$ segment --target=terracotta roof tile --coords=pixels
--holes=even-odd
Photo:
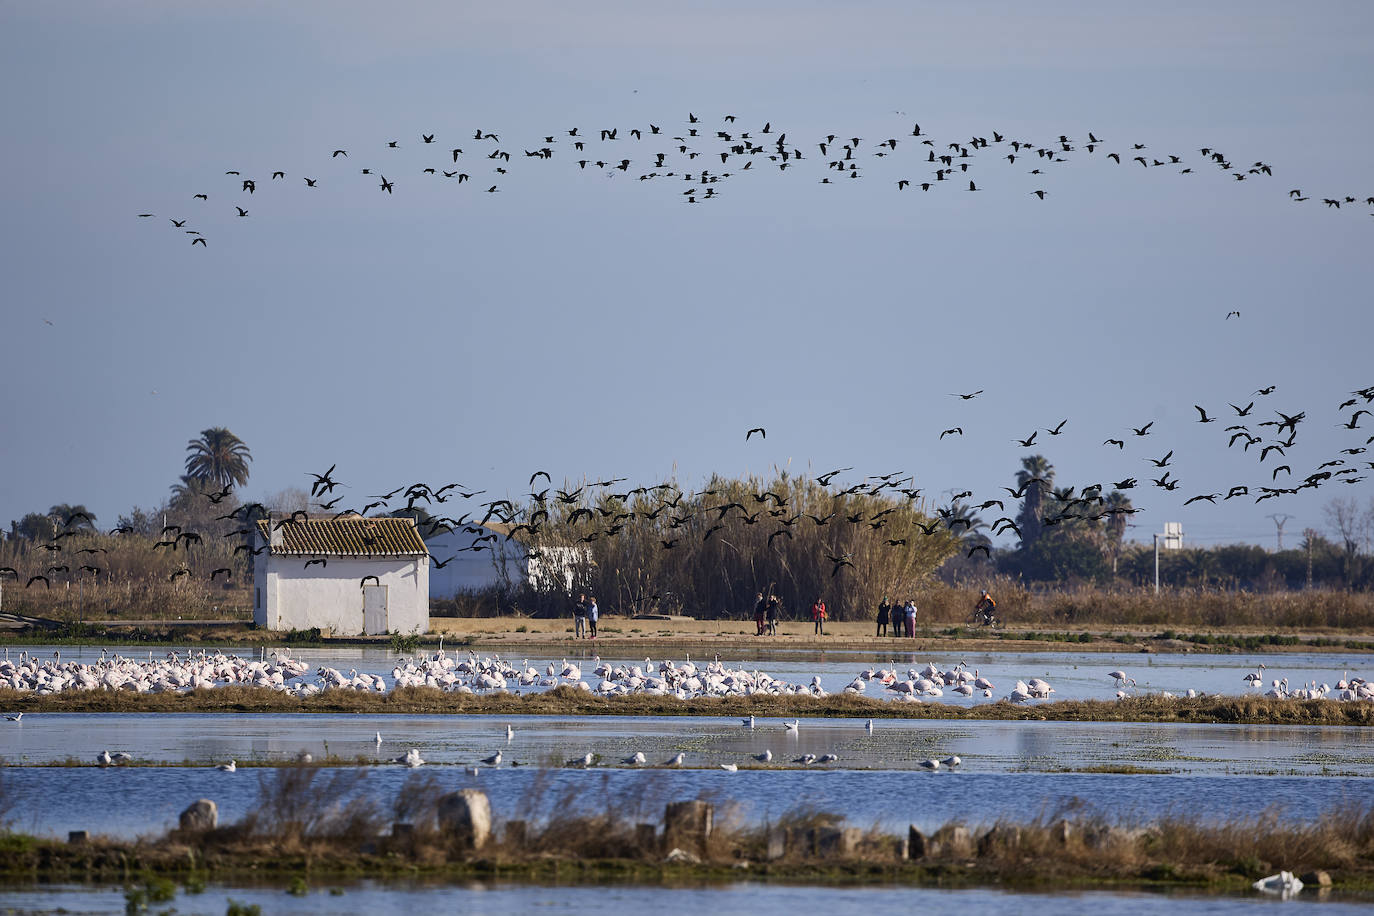
[[[297,555],[349,555],[356,556],[379,555],[426,555],[428,551],[412,520],[407,518],[354,518],[301,520],[280,525],[281,544],[269,551],[274,554]],[[257,522],[257,529],[264,542],[270,541],[270,523],[266,520]]]

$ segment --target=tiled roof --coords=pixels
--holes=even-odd
[[[408,518],[352,518],[289,521],[280,526],[281,544],[270,550],[272,554],[365,556],[372,555],[426,555],[428,551],[412,520]],[[264,521],[257,522],[257,529],[264,541],[270,541],[271,525],[281,523]]]

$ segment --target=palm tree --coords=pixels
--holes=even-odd
[[[1022,459],[1022,469],[1016,473],[1017,488],[1024,488],[1022,507],[1018,515],[1018,524],[1021,529],[1023,544],[1028,543],[1040,535],[1043,526],[1042,515],[1044,497],[1047,492],[1052,492],[1055,473],[1053,467],[1043,455],[1033,455]]]
[[[209,495],[213,494],[217,490],[215,483],[209,479],[186,475],[181,475],[179,483],[171,485],[172,496],[170,502],[170,508],[178,510],[188,510],[198,505],[197,496],[202,500],[208,500]]]
[[[191,453],[185,463],[188,476],[220,487],[241,486],[247,482],[249,475],[248,464],[251,460],[251,454],[246,444],[226,428],[215,427],[201,431],[201,438],[188,441],[187,451]]]
[[[1109,551],[1112,557],[1112,575],[1116,577],[1119,556],[1121,551],[1132,505],[1131,498],[1119,490],[1112,490],[1106,495],[1103,508],[1107,510],[1118,510],[1109,516],[1105,526]]]

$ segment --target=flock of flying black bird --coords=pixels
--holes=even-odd
[[[821,173],[820,184],[835,184],[863,178],[878,160],[890,159],[899,176],[894,182],[896,191],[980,192],[997,182],[991,167],[1022,168],[1046,182],[1065,165],[1084,155],[1103,157],[1124,168],[1162,169],[1184,176],[1206,169],[1239,182],[1272,178],[1273,166],[1262,161],[1236,163],[1224,152],[1207,146],[1185,153],[1155,151],[1144,143],[1113,144],[1089,131],[1085,137],[1016,138],[995,130],[984,136],[937,141],[914,123],[910,132],[877,140],[831,133],[800,141],[767,122],[756,129],[743,129],[732,114],[708,126],[704,119],[690,112],[686,122],[667,127],[651,123],[629,128],[566,128],[535,136],[532,142],[504,143],[498,133],[478,128],[456,140],[422,132],[414,139],[381,141],[365,150],[334,148],[306,174],[272,168],[266,178],[235,168],[223,172],[229,183],[189,195],[196,206],[215,207],[226,197],[235,219],[251,217],[255,195],[283,183],[308,194],[370,180],[380,194],[393,195],[437,184],[476,188],[495,195],[521,176],[523,169],[562,163],[579,173],[634,177],[640,182],[676,182],[681,200],[692,205],[719,197],[726,181],[769,170]],[[1374,196],[1340,193],[1324,196],[1293,188],[1286,194],[1295,204],[1315,200],[1329,209],[1374,204]],[[174,230],[189,236],[191,245],[209,246],[206,238],[180,206],[176,215],[166,217]],[[409,146],[430,154],[421,167],[397,157]],[[1038,187],[1026,195],[1042,201],[1052,192]],[[157,214],[144,211],[137,216],[152,219]]]
[[[776,526],[766,541],[770,548],[777,537],[792,538],[793,525],[865,525],[878,530],[895,507],[852,514],[837,502],[837,510],[821,517],[789,504],[789,496],[772,491],[752,494],[748,505],[710,488],[687,493],[672,482],[614,490],[625,478],[602,479],[567,489],[555,488],[547,470],[530,475],[528,500],[490,499],[456,516],[439,512],[451,499],[467,503],[486,493],[454,482],[435,487],[421,481],[368,497],[366,504],[340,507],[335,464],[323,473],[310,473],[314,511],[300,510],[270,521],[277,529],[315,519],[366,516],[369,512],[422,509],[420,533],[424,539],[459,530],[474,536],[465,551],[491,550],[502,537],[535,544],[556,519],[583,544],[615,536],[637,522],[660,526],[660,549],[671,550],[684,537],[698,536],[705,542],[723,528],[726,517]],[[1374,465],[1366,456],[1374,435],[1365,436],[1361,418],[1374,415],[1373,385],[1353,391],[1339,402],[1337,428],[1358,432],[1347,446],[1310,468],[1297,471],[1285,460],[1298,443],[1299,429],[1308,420],[1306,411],[1255,411],[1275,391],[1274,385],[1254,391],[1245,404],[1231,403],[1221,438],[1260,468],[1260,483],[1239,482],[1222,491],[1192,494],[1183,505],[1247,497],[1258,503],[1337,483],[1355,485],[1367,479]],[[1039,523],[1050,526],[1139,512],[1125,500],[1108,498],[1139,486],[1137,478],[1129,475],[1119,480],[1076,487],[1051,487],[1051,482],[1032,475],[1004,491],[1017,501],[1033,486],[1054,497]],[[899,471],[869,476],[845,487],[833,481],[854,468],[845,466],[814,477],[814,483],[836,497],[865,494],[925,504],[927,497],[911,473]],[[67,540],[91,524],[91,518],[80,512],[66,519],[59,534],[39,546],[55,559],[44,573],[30,576],[25,585],[51,585],[51,574],[72,573],[71,564],[80,562],[78,572],[98,576],[104,571],[95,563],[106,547],[81,547],[71,562],[57,562]],[[917,524],[927,537],[943,530],[961,536],[973,527],[970,515],[995,508],[1006,513],[1004,498],[977,501],[971,490],[953,494],[948,505],[937,506],[929,524]],[[243,537],[233,553],[261,554],[267,546],[255,546],[253,521],[269,516],[267,507],[255,502],[240,505],[218,518],[245,525],[223,537]],[[1175,448],[1136,456],[1153,470],[1143,475],[1157,488],[1175,492],[1182,484],[1174,474]],[[202,534],[167,524],[154,550],[185,551],[202,543]],[[1152,436],[1154,419],[1101,443],[1123,455],[1128,443]],[[1068,419],[1011,441],[1030,449],[1042,432],[1051,437],[1068,434]],[[1004,514],[989,526],[994,533],[1024,534],[1013,517]],[[826,555],[834,575],[854,566],[851,555]],[[1196,404],[1199,424],[1223,423],[1221,416]],[[216,505],[234,491],[228,487],[203,497]],[[747,429],[744,440],[767,437],[764,427]],[[988,544],[976,542],[966,553],[990,555]],[[0,578],[19,578],[14,567],[0,567]],[[905,537],[887,540],[890,548],[910,547]],[[454,559],[431,557],[434,568],[442,568]],[[210,572],[210,580],[233,571],[223,566]],[[968,402],[984,392],[951,395]],[[958,427],[940,432],[939,439],[962,432]],[[183,565],[170,579],[191,575]],[[323,558],[306,561],[306,566],[328,564]],[[133,528],[118,528],[110,534],[132,534]]]
[[[1142,143],[1115,144],[1094,135],[1030,140],[999,133],[938,142],[915,123],[908,134],[878,139],[828,134],[801,141],[768,123],[746,130],[732,114],[711,124],[691,112],[685,121],[668,128],[650,123],[634,127],[566,128],[538,136],[533,143],[510,144],[495,132],[477,128],[453,142],[442,142],[436,132],[378,143],[366,150],[334,148],[305,174],[274,168],[265,178],[233,168],[223,174],[232,184],[191,194],[194,206],[216,207],[226,198],[236,220],[250,218],[255,194],[293,183],[300,193],[315,193],[368,180],[383,194],[394,195],[438,184],[496,194],[528,170],[563,163],[574,173],[632,177],[643,183],[676,181],[682,201],[693,204],[717,198],[727,181],[773,169],[794,175],[810,168],[814,179],[829,185],[865,178],[879,161],[908,175],[895,179],[895,191],[920,193],[977,192],[997,186],[994,168],[1021,168],[1045,181],[1074,160],[1097,155],[1121,166],[1188,176],[1205,169],[1238,182],[1270,180],[1274,168],[1262,161],[1238,164],[1222,151],[1207,146],[1186,154],[1156,151]],[[432,513],[451,498],[471,500],[482,494],[453,483],[434,488],[422,483],[399,487],[356,507],[337,508],[343,497],[323,501],[338,485],[333,468],[312,476],[311,498],[318,500],[315,513],[298,512],[274,522],[279,527],[326,514],[333,518],[382,510],[425,508],[424,537],[461,529],[475,536],[469,550],[488,550],[501,535],[484,526],[499,521],[505,536],[537,538],[557,504],[570,524],[599,523],[579,538],[585,542],[616,535],[637,518],[628,502],[639,496],[653,503],[639,512],[647,520],[672,519],[661,548],[670,550],[687,531],[709,540],[732,512],[752,524],[765,518],[776,525],[768,544],[802,522],[881,525],[881,517],[805,515],[778,493],[754,494],[755,505],[713,501],[712,490],[687,493],[670,483],[612,491],[619,478],[554,492],[547,471],[531,475],[528,506],[505,499],[489,500],[456,517]],[[1254,414],[1275,389],[1271,385],[1228,405],[1230,412],[1196,405],[1199,424],[1223,423],[1227,447],[1254,458],[1263,479],[1191,496],[1183,505],[1246,497],[1259,502],[1338,482],[1353,484],[1365,480],[1374,463],[1363,457],[1374,439],[1361,437],[1314,467],[1296,471],[1287,460],[1307,412]],[[1140,482],[1129,474],[1116,481],[1054,490],[1056,513],[1040,519],[1046,526],[1140,511],[1103,494],[1135,488]],[[1000,497],[972,503],[966,490],[938,509],[925,533],[969,527],[967,510],[1005,509]],[[912,503],[926,498],[909,473],[897,472],[869,477],[834,493],[899,494]],[[1139,458],[1161,476],[1144,475],[1154,486],[1170,492],[1180,488],[1172,448]],[[1340,403],[1343,429],[1356,431],[1374,398],[1372,386],[1355,391]],[[1314,195],[1294,187],[1286,196],[1297,205],[1312,200],[1333,210],[1360,204],[1374,206],[1374,196]],[[1129,444],[1152,435],[1153,419],[1104,440],[1103,446],[1124,454]],[[167,526],[155,548],[176,551],[200,543],[200,534]],[[1053,438],[1067,433],[1068,419],[1011,440],[1024,449],[1034,448],[1041,433]],[[184,211],[169,219],[173,229],[190,237],[192,246],[209,244]],[[246,523],[267,510],[252,502],[221,517]],[[396,156],[407,146],[432,154],[421,168]],[[1050,486],[1034,476],[1017,489],[1005,488],[1012,499],[1022,499],[1028,486]],[[1023,535],[1013,518],[1003,515],[990,528]],[[848,556],[827,556],[836,574],[853,565]],[[938,440],[964,435],[964,422],[939,431]],[[252,553],[251,525],[236,531],[247,539],[236,550]],[[850,468],[841,468],[815,478],[822,488]],[[92,560],[79,571],[99,574],[93,558],[102,548],[85,548]],[[767,437],[764,427],[747,429],[744,440]],[[985,394],[979,390],[952,395],[965,403]],[[59,553],[66,530],[43,548]],[[1037,187],[1026,195],[1042,202],[1051,191]],[[70,572],[69,564],[54,563],[46,572]],[[27,584],[49,583],[46,575],[34,575]],[[968,553],[988,553],[987,545],[975,544]],[[891,539],[890,547],[906,547],[906,539]],[[12,568],[0,568],[0,576],[17,576]],[[432,558],[439,569],[453,559]],[[215,503],[229,495],[227,490],[210,497]],[[534,489],[541,476],[550,486]],[[213,570],[211,579],[230,570]]]

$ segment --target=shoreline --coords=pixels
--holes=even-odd
[[[404,687],[382,694],[335,689],[302,699],[273,689],[235,686],[199,689],[185,693],[139,694],[126,691],[88,691],[43,695],[0,689],[0,707],[22,713],[204,713],[237,714],[274,713],[550,716],[624,716],[777,717],[1034,721],[1061,721],[1335,726],[1374,727],[1374,703],[1362,701],[1275,699],[1260,697],[1130,697],[1114,700],[1073,700],[1016,704],[1005,699],[967,707],[937,702],[908,703],[843,694],[822,697],[757,695],[748,697],[680,699],[647,695],[602,697],[566,685],[526,695],[447,693],[433,687]]]
[[[814,636],[806,626],[791,621],[777,637],[757,637],[750,632],[752,621],[726,620],[644,621],[611,617],[603,618],[602,635],[595,639],[574,639],[571,622],[559,619],[431,617],[431,633],[410,635],[346,636],[258,631],[243,623],[182,621],[110,622],[76,631],[30,627],[0,635],[0,645],[18,650],[33,645],[187,647],[259,649],[346,646],[375,647],[407,654],[444,648],[506,653],[597,654],[635,656],[645,652],[667,657],[683,653],[726,655],[839,651],[871,654],[874,658],[915,653],[1034,652],[1110,653],[1259,654],[1374,654],[1374,632],[1306,629],[1268,630],[1250,627],[1221,627],[1186,630],[1155,626],[1119,626],[1009,627],[990,632],[936,623],[920,628],[915,639],[872,636],[873,624],[864,621],[832,623],[830,635]]]

